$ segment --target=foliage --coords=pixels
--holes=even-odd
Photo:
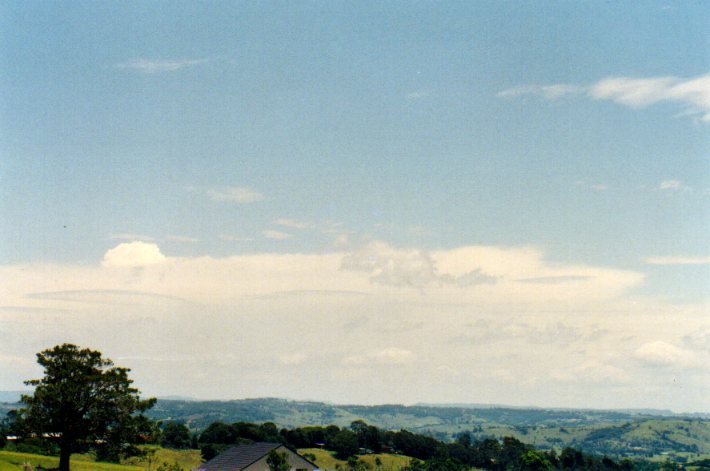
[[[278,452],[275,450],[271,450],[268,455],[266,460],[269,467],[270,471],[289,471],[290,465],[288,459],[288,454],[284,452]]]
[[[343,459],[347,459],[357,453],[359,449],[357,435],[350,431],[344,429],[337,433],[332,439],[329,444],[330,448],[334,451],[337,457]]]
[[[44,370],[44,378],[26,381],[26,384],[35,387],[33,395],[23,395],[21,401],[24,407],[18,411],[16,426],[22,430],[24,436],[34,435],[56,441],[60,450],[59,470],[69,470],[71,453],[94,449],[102,458],[117,461],[119,457],[137,451],[130,444],[145,440],[145,434],[150,432],[150,421],[141,414],[154,404],[155,399],[141,400],[137,389],[131,387],[132,381],[128,377],[128,369],[114,366],[111,360],[103,358],[100,352],[80,348],[70,344],[63,344],[37,354],[37,360]]]
[[[189,430],[183,423],[175,422],[168,422],[163,425],[162,430],[162,437],[161,444],[163,447],[177,449],[186,449],[190,447],[191,438],[190,435]]]

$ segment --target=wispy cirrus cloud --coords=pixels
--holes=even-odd
[[[568,84],[538,85],[526,85],[503,90],[496,95],[501,98],[512,99],[527,96],[537,96],[547,100],[554,100],[569,97],[580,96],[595,100],[611,101],[632,108],[642,108],[663,102],[675,103],[684,106],[682,114],[693,116],[703,122],[710,122],[710,74],[689,78],[682,78],[671,76],[645,78],[623,77],[608,77],[590,85]]]
[[[146,74],[152,74],[175,71],[206,63],[208,63],[208,59],[171,60],[154,60],[142,58],[138,58],[126,62],[120,63],[115,65],[115,68],[125,70],[133,71]]]
[[[588,183],[582,180],[578,180],[580,181],[575,182],[576,186],[583,188],[590,189],[596,191],[604,191],[609,190],[609,185],[605,183]]]
[[[691,191],[693,189],[679,180],[671,179],[669,180],[665,180],[660,183],[656,189],[667,192],[678,192]]]
[[[423,90],[417,90],[406,94],[406,98],[409,100],[418,100],[423,99],[428,97],[432,94],[431,90],[421,89]]]
[[[650,257],[646,259],[646,263],[652,265],[706,265],[710,264],[710,256],[658,256],[654,257]]]
[[[289,239],[293,237],[292,235],[284,232],[273,230],[265,230],[261,233],[265,238],[273,240],[285,240]]]
[[[311,227],[311,224],[309,223],[286,218],[281,218],[273,221],[273,224],[294,229],[305,229]]]
[[[213,201],[222,202],[228,202],[242,204],[252,203],[263,200],[266,197],[261,193],[253,189],[246,187],[233,186],[203,187],[189,186],[184,189],[189,192],[200,193],[205,195]]]

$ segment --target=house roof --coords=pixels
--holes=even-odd
[[[283,445],[279,443],[261,442],[257,442],[252,444],[235,446],[228,449],[211,460],[204,463],[198,468],[201,471],[239,471],[262,458],[273,450]]]

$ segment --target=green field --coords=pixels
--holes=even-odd
[[[369,454],[360,456],[359,455],[358,459],[370,465],[371,469],[385,471],[398,471],[410,463],[411,458],[402,455],[384,454]],[[303,455],[309,453],[315,455],[316,458],[315,463],[323,470],[335,470],[337,465],[340,465],[343,469],[347,468],[347,463],[334,457],[332,452],[316,448],[298,449],[299,454]],[[378,468],[375,464],[378,457],[382,465]]]
[[[142,471],[150,469],[155,470],[160,464],[165,463],[171,464],[176,463],[180,465],[183,470],[190,470],[196,467],[200,462],[200,452],[196,450],[173,450],[154,447],[148,447],[156,451],[150,461],[145,457],[133,457],[120,464],[96,462],[90,455],[72,454],[71,465],[72,470],[81,471]],[[59,458],[33,454],[5,451],[0,451],[0,471],[18,471],[33,470],[39,466],[46,468],[54,468],[58,466]]]

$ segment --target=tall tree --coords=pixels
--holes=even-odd
[[[103,358],[100,352],[81,348],[71,344],[63,344],[37,353],[37,360],[44,370],[44,378],[24,382],[35,388],[33,395],[23,395],[21,401],[25,405],[18,413],[27,432],[56,439],[60,449],[59,471],[68,471],[70,467],[70,457],[72,453],[98,447],[110,451],[105,455],[113,456],[119,453],[124,445],[136,442],[143,431],[150,423],[142,413],[154,405],[155,399],[141,400],[138,389],[131,387],[132,381],[128,377],[129,369],[114,366],[111,360]]]

